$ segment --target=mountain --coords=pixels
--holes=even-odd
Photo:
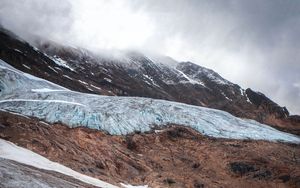
[[[244,120],[233,116],[223,111],[180,103],[154,99],[137,97],[120,97],[95,95],[77,92],[69,90],[45,80],[33,76],[18,70],[0,60],[0,84],[1,92],[0,109],[38,118],[51,123],[56,123],[60,122],[71,127],[75,127],[82,126],[94,129],[105,131],[113,135],[125,135],[138,131],[143,132],[150,131],[153,126],[161,127],[173,124],[188,126],[200,132],[204,135],[220,138],[249,139],[268,140],[274,141],[279,140],[289,142],[300,143],[300,139],[296,136],[281,132],[259,123],[252,120]]]
[[[42,41],[36,42],[36,48],[26,42],[19,39],[9,32],[2,29],[0,33],[0,49],[1,59],[18,69],[28,73],[55,83],[72,90],[81,92],[105,95],[149,97],[147,98],[161,99],[223,110],[242,118],[254,119],[258,121],[295,134],[299,134],[300,119],[299,116],[289,116],[289,112],[285,107],[281,107],[261,93],[248,89],[243,89],[239,86],[228,81],[212,70],[200,66],[190,62],[178,62],[168,57],[154,55],[146,56],[138,52],[126,51],[119,51],[111,54],[102,52],[96,54],[87,50],[60,45],[56,43],[47,41]]]
[[[92,186],[105,187],[148,187],[299,187],[300,170],[299,166],[300,150],[300,137],[292,133],[299,134],[298,116],[290,116],[286,108],[281,107],[261,93],[239,87],[223,78],[214,71],[189,62],[178,62],[170,58],[156,55],[145,55],[138,52],[128,51],[101,52],[97,53],[82,49],[65,46],[47,41],[35,42],[35,47],[6,30],[2,29],[0,37],[0,186],[11,188],[12,184],[25,187],[43,185],[51,187],[88,187]]]

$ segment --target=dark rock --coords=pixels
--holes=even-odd
[[[279,179],[281,179],[283,182],[284,183],[290,180],[291,176],[290,178],[290,175],[282,175],[284,176],[280,176]]]
[[[96,167],[100,169],[105,169],[105,167],[103,163],[98,161],[96,163]]]
[[[193,139],[194,139],[193,133],[188,129],[184,127],[174,127],[176,128],[167,131],[167,134],[170,139],[182,138]]]
[[[164,180],[164,184],[165,183],[169,185],[175,184],[176,182],[176,181],[170,178],[168,178]]]
[[[257,178],[261,180],[262,179],[269,179],[270,178],[272,174],[269,170],[265,170],[265,171],[257,173],[258,174],[254,174],[253,178]]]
[[[200,164],[199,163],[195,163],[191,166],[195,169],[196,169],[200,167]]]
[[[195,181],[194,186],[194,188],[204,188],[204,184],[198,181]]]
[[[242,162],[232,162],[234,163],[230,163],[230,168],[233,173],[234,171],[234,173],[239,175],[242,176],[250,172],[254,172],[255,171],[255,167],[249,164]]]
[[[126,136],[125,142],[126,140],[127,149],[132,150],[137,150],[137,145],[136,144],[130,135],[128,136]]]

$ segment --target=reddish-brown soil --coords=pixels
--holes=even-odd
[[[71,129],[63,125],[57,124],[49,126],[37,120],[0,112],[0,138],[6,139],[31,150],[80,172],[118,185],[122,182],[139,185],[147,184],[151,187],[185,187],[189,188],[214,187],[300,187],[300,145],[259,141],[219,139],[205,137],[191,129],[171,125],[163,130],[146,133],[140,133],[124,136],[112,136],[100,131],[83,128],[77,128]]]

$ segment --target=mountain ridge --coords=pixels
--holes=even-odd
[[[300,124],[299,116],[290,116],[286,108],[280,106],[266,97],[258,94],[250,89],[244,90],[239,86],[228,81],[223,78],[215,72],[211,70],[189,62],[178,62],[171,60],[164,64],[166,57],[153,58],[149,58],[138,52],[130,52],[119,54],[119,57],[111,58],[95,54],[86,50],[67,47],[61,45],[48,42],[41,42],[35,47],[8,34],[2,31],[0,34],[1,39],[0,46],[1,58],[18,69],[50,81],[76,91],[105,95],[130,96],[148,97],[153,98],[181,102],[189,104],[214,108],[226,111],[238,117],[254,119],[262,123],[268,124],[280,129],[289,131],[296,134],[300,134],[298,129]],[[249,99],[248,95],[252,95]]]

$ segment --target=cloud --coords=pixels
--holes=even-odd
[[[71,12],[71,4],[67,1],[53,0],[49,1],[43,0],[18,0],[14,1],[6,0],[1,0],[0,5],[0,24],[7,28],[11,30],[23,38],[30,41],[34,40],[33,36],[40,36],[49,39],[62,40],[70,30],[73,23]]]
[[[300,2],[291,0],[254,0],[250,1],[244,0],[158,0],[74,0],[70,1],[56,0],[51,1],[41,0],[12,1],[8,0],[1,0],[0,5],[0,23],[28,40],[32,40],[32,35],[39,35],[59,42],[77,45],[94,50],[115,48],[122,49],[132,48],[144,51],[149,51],[168,55],[178,60],[188,60],[213,69],[231,81],[239,84],[244,87],[249,87],[261,91],[281,105],[287,106],[291,112],[300,114],[300,89],[297,85],[300,79],[300,40],[298,36],[300,32]]]

